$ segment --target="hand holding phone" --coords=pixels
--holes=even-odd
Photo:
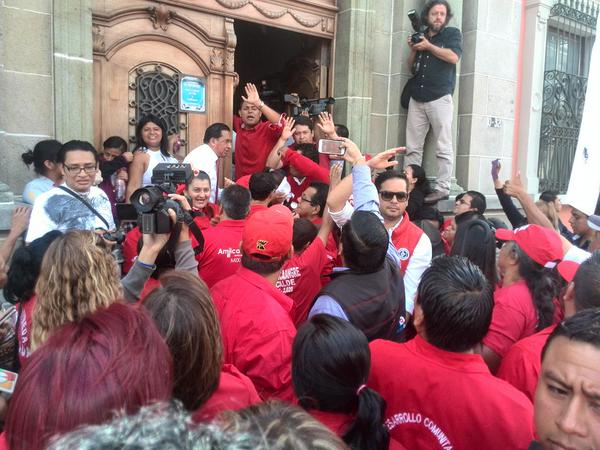
[[[320,139],[318,145],[318,152],[323,154],[339,156],[343,156],[347,150],[344,146],[344,142],[340,140]]]

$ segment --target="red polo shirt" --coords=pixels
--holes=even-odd
[[[541,356],[542,350],[549,336],[556,327],[556,325],[552,325],[536,333],[515,343],[506,354],[503,359],[496,376],[508,382],[523,393],[533,402],[541,368]]]
[[[315,238],[313,242],[300,254],[296,254],[289,260],[284,265],[276,285],[277,289],[291,298],[294,303],[290,312],[290,315],[296,327],[300,326],[306,319],[315,297],[321,288],[321,274],[324,267],[330,262],[324,245],[320,238]]]
[[[531,294],[524,280],[520,280],[506,287],[497,287],[494,293],[494,306],[492,320],[488,333],[483,340],[483,344],[488,347],[501,357],[505,355],[513,344],[519,340],[529,336],[535,333],[537,322],[537,314]]]
[[[263,204],[251,204],[250,207],[249,214],[248,212],[248,217],[255,213],[259,211],[262,211],[268,209],[268,206]]]
[[[245,175],[250,175],[254,173],[261,172],[265,167],[267,158],[273,147],[281,135],[282,127],[278,124],[274,124],[267,121],[260,122],[252,129],[245,128],[242,124],[242,119],[238,116],[234,115],[233,120],[233,128],[236,133],[235,146],[235,175],[237,179]]]
[[[526,449],[533,438],[533,405],[523,394],[502,380],[492,376],[480,355],[447,352],[431,345],[418,336],[403,345],[379,339],[370,343],[372,361],[371,374],[368,385],[379,392],[387,403],[385,418],[392,437],[408,448],[415,450],[454,449],[482,449],[491,450]]]
[[[224,364],[221,370],[219,385],[217,389],[200,409],[195,412],[192,417],[193,421],[197,423],[211,420],[223,411],[230,410],[237,410],[262,402],[254,386],[249,378],[244,375],[236,368],[230,364]]]
[[[224,362],[232,364],[252,380],[259,394],[263,399],[274,398],[290,401],[294,399],[291,381],[291,355],[292,343],[296,333],[296,329],[289,315],[293,303],[291,299],[279,291],[263,277],[241,266],[235,274],[215,284],[211,290],[214,302],[220,319],[224,351]]]
[[[203,231],[205,241],[203,252],[195,256],[199,264],[198,268],[200,277],[203,279],[209,288],[219,281],[235,273],[240,266],[241,256],[240,247],[242,232],[245,224],[245,220],[223,220],[216,226]]]

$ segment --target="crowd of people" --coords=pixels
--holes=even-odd
[[[600,449],[600,217],[578,204],[563,207],[556,193],[546,192],[534,203],[517,176],[502,182],[499,161],[493,161],[491,175],[499,201],[511,226],[486,214],[486,196],[472,189],[456,196],[453,217],[443,217],[436,203],[449,194],[452,153],[448,122],[439,118],[451,105],[452,83],[432,90],[425,80],[410,97],[409,120],[425,117],[437,133],[439,177],[434,189],[420,164],[425,128],[408,135],[409,147],[363,152],[349,137],[351,131],[328,113],[287,117],[265,104],[254,84],[248,83],[232,128],[217,122],[204,129],[203,144],[184,155],[177,155],[177,136],[168,136],[164,120],[156,114],[140,117],[132,146],[118,136],[107,137],[100,152],[84,140],[40,142],[22,158],[38,175],[24,188],[23,201],[33,206],[15,208],[11,230],[0,248],[0,282],[9,305],[2,310],[0,350],[0,449],[20,450],[55,449],[389,449]],[[448,3],[435,0],[424,15],[430,26],[425,43],[409,40],[410,56],[422,77],[449,77],[460,55],[460,31],[446,27],[450,14]],[[143,195],[166,164],[188,170],[186,180],[163,187],[152,211],[126,218],[128,204],[139,214],[150,197]],[[320,139],[338,140],[340,156],[318,152]],[[233,151],[231,179],[223,177],[224,162]],[[562,222],[559,213],[572,209],[568,226]],[[430,55],[441,61],[426,69]],[[401,167],[398,156],[406,152],[408,158]]]

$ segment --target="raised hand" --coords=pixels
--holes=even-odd
[[[333,121],[332,117],[327,111],[319,113],[319,121],[317,125],[324,135],[330,138],[338,138],[335,130],[335,125]]]
[[[262,103],[257,89],[255,85],[251,83],[247,83],[245,86],[245,90],[246,96],[242,96],[242,100],[255,106],[259,108]]]
[[[520,176],[520,170],[511,180],[507,180],[504,185],[504,190],[507,195],[514,197],[518,197],[524,193],[524,188]]]
[[[294,118],[288,117],[284,119],[284,127],[281,134],[280,139],[286,141],[293,136],[294,130],[295,122]]]
[[[338,185],[341,180],[342,171],[343,167],[343,163],[339,162],[341,163],[333,163],[330,169],[330,191]]]
[[[395,157],[398,153],[406,151],[406,147],[398,147],[396,148],[388,149],[372,157],[368,162],[367,160],[367,165],[372,169],[380,170],[395,166],[399,163],[396,159],[389,161],[390,158]]]

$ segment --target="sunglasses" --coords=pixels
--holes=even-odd
[[[398,202],[406,202],[408,198],[408,194],[405,192],[380,191],[379,193],[382,199],[386,201],[392,201],[392,200],[395,196]]]

